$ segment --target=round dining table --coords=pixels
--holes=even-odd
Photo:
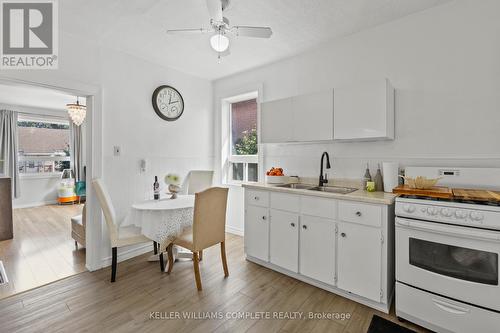
[[[126,218],[121,226],[135,226],[140,228],[143,235],[155,242],[161,246],[159,250],[160,253],[165,251],[165,247],[174,239],[180,235],[186,229],[192,227],[194,204],[195,199],[194,195],[178,195],[176,199],[167,198],[156,200],[149,200],[136,203],[132,205],[130,214]],[[191,258],[191,254],[174,250],[174,258],[186,257]],[[158,255],[150,257],[150,261],[158,261]]]

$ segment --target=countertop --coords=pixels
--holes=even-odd
[[[326,192],[315,191],[303,189],[297,189],[281,187],[279,185],[262,183],[245,183],[241,185],[246,188],[260,190],[267,190],[277,192],[305,195],[336,199],[355,201],[368,203],[390,205],[394,203],[397,196],[396,194],[383,192],[368,192],[364,190],[359,190],[346,194],[342,194]],[[314,187],[318,185],[310,185]]]

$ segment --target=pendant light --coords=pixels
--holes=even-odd
[[[80,106],[78,96],[77,99],[76,103],[68,104],[66,105],[69,116],[72,121],[75,125],[80,126],[83,122],[85,120],[86,112],[86,107],[85,105],[81,105]]]

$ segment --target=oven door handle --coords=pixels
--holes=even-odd
[[[485,231],[472,228],[463,227],[459,226],[453,226],[445,225],[437,223],[429,222],[422,222],[414,220],[410,220],[401,218],[396,218],[396,225],[402,227],[430,232],[434,233],[438,233],[450,236],[455,236],[465,238],[469,238],[482,239],[491,241],[500,242],[500,233],[495,231]]]
[[[439,308],[444,311],[454,314],[465,314],[470,312],[470,310],[466,308],[447,302],[438,299],[432,298],[433,303]]]

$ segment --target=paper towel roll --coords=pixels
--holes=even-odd
[[[397,187],[398,185],[398,163],[396,162],[383,162],[383,166],[382,167],[383,171],[383,175],[384,191],[392,193],[393,188]]]

